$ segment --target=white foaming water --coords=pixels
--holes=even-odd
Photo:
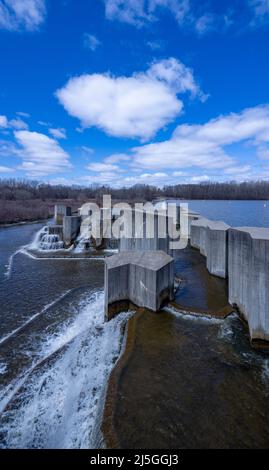
[[[212,324],[220,324],[225,320],[216,318],[205,314],[192,313],[185,311],[180,311],[175,309],[175,308],[169,306],[162,309],[174,315],[179,317],[184,320],[189,321],[202,322],[200,323],[208,322]]]
[[[20,326],[4,337],[0,339],[0,345],[1,345],[6,341],[16,334],[21,331],[38,317],[43,314],[50,308],[64,298],[71,290],[69,289],[63,294],[58,297],[53,301],[46,305],[45,306],[40,312],[38,312],[34,315],[28,320]]]
[[[42,349],[41,356],[47,356],[58,350],[59,354],[47,362],[43,362],[30,373],[13,411],[6,411],[0,424],[0,430],[3,436],[2,447],[15,448],[89,448],[93,446],[93,431],[100,408],[100,404],[109,375],[120,354],[122,337],[121,326],[131,314],[123,313],[108,323],[104,323],[104,295],[102,291],[91,297],[88,302],[84,302],[80,305],[78,314],[71,326],[65,326],[60,334],[49,338]]]
[[[7,265],[5,266],[6,268],[5,274],[4,274],[7,278],[8,280],[11,277],[13,265],[14,259],[18,253],[19,254],[21,252],[21,248],[16,251],[9,257]]]
[[[5,364],[6,363],[0,362],[0,375],[6,374],[5,373],[7,370],[7,365]]]

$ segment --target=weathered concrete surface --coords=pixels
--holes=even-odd
[[[206,257],[207,268],[210,273],[219,277],[226,278],[228,273],[228,231],[230,227],[222,221],[212,221],[205,218],[201,218],[191,223],[190,236],[190,245],[200,250],[200,253]]]
[[[81,220],[80,216],[65,216],[63,219],[63,239],[64,243],[68,246],[74,241],[77,236],[79,232]]]
[[[158,311],[164,302],[173,299],[174,293],[174,263],[172,257],[161,251],[156,251],[153,253],[149,251],[135,252],[130,251],[118,254],[107,259],[105,265],[105,311],[106,319],[109,320],[124,307],[130,302],[139,307],[146,307],[154,311]],[[122,304],[123,301],[127,304]]]
[[[172,251],[170,248],[170,243],[173,239],[170,235],[172,233],[172,226],[175,231],[176,229],[176,219],[174,222],[173,218],[157,213],[150,215],[147,221],[146,213],[138,210],[132,212],[132,222],[131,237],[120,237],[119,249],[121,252],[132,251],[163,251],[172,256]],[[137,217],[140,223],[135,226],[135,217]],[[170,228],[170,234],[169,233],[169,226]]]
[[[230,303],[236,305],[248,323],[251,337],[252,340],[265,340],[269,341],[269,229],[242,227],[229,229],[228,255],[229,299]]]
[[[64,216],[71,216],[72,214],[72,212],[71,207],[68,207],[62,204],[57,204],[59,205],[55,205],[54,214],[55,225],[62,225]]]

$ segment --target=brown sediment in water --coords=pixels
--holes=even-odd
[[[179,290],[175,301],[169,306],[180,315],[175,315],[167,310],[155,313],[145,309],[138,309],[136,314],[129,320],[125,351],[112,372],[109,380],[102,426],[102,431],[108,448],[251,448],[262,448],[269,446],[269,407],[268,403],[269,383],[265,383],[263,377],[263,366],[266,371],[268,358],[263,352],[252,351],[247,330],[235,315],[228,317],[235,310],[228,303],[226,280],[216,279],[206,271],[204,258],[193,250],[188,249],[183,251],[176,263],[176,274],[185,278],[184,288]],[[226,339],[223,332],[231,323],[232,327]]]
[[[267,360],[258,353],[251,351],[247,337],[239,320],[235,316],[235,342],[225,341],[219,337],[222,326],[227,320],[192,319],[183,316],[177,317],[168,312],[154,313],[141,308],[129,322],[125,352],[111,374],[108,386],[102,429],[107,447],[112,448],[246,448],[263,448],[269,445],[269,423],[268,386],[262,380],[260,361]]]
[[[143,313],[144,309],[136,309],[135,315],[128,321],[126,337],[125,349],[111,373],[109,378],[104,409],[101,430],[105,439],[106,446],[111,449],[116,448],[120,448],[120,445],[114,421],[116,409],[117,393],[119,383],[121,375],[124,369],[128,365],[128,360],[134,350],[135,332],[137,318]]]

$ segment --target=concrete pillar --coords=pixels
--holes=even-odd
[[[66,246],[70,246],[71,244],[76,238],[79,232],[81,220],[80,216],[64,216],[63,221],[63,240]]]
[[[174,295],[174,263],[172,257],[161,251],[156,251],[153,253],[149,251],[133,252],[123,252],[106,259],[105,264],[105,316],[107,320],[112,319],[118,312],[129,308],[130,302],[139,307],[145,307],[154,311],[158,311],[166,301],[172,300]]]
[[[55,205],[54,213],[55,225],[63,225],[63,220],[64,216],[71,216],[72,214],[71,208],[66,206],[62,204],[59,204]]]
[[[248,323],[252,340],[265,340],[269,341],[269,229],[263,228],[254,228],[244,227],[242,228],[230,228],[228,236],[228,266],[229,288],[229,302],[237,306],[243,316]]]
[[[227,248],[228,240],[228,232],[229,226],[223,222],[219,221],[212,221],[205,218],[201,218],[198,220],[191,222],[190,241],[191,246],[197,248],[202,255],[206,257],[207,270],[212,274],[222,278],[227,278],[228,262],[228,252]]]

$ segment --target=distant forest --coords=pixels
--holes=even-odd
[[[269,182],[263,181],[236,183],[237,182],[217,183],[213,182],[198,184],[181,184],[165,186],[161,189],[157,187],[149,185],[136,185],[129,188],[124,187],[115,189],[108,186],[102,186],[92,185],[87,187],[75,186],[51,185],[34,181],[11,179],[0,179],[0,223],[12,223],[22,221],[29,221],[45,219],[53,214],[53,208],[55,203],[60,202],[68,203],[73,209],[77,209],[82,203],[91,200],[101,203],[103,194],[110,194],[113,200],[133,202],[140,201],[150,201],[157,198],[167,197],[168,198],[190,199],[239,200],[269,200]]]

